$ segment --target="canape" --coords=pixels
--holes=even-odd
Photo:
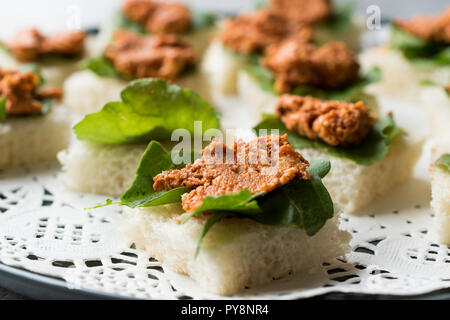
[[[395,20],[391,28],[391,40],[389,45],[366,50],[361,56],[363,68],[368,69],[375,65],[379,66],[383,73],[383,80],[371,86],[370,90],[375,93],[397,97],[411,101],[417,100],[421,85],[427,85],[430,81],[443,86],[447,85],[450,78],[450,37],[448,30],[450,23],[450,7],[446,11],[435,17],[415,17],[408,21],[400,20]]]
[[[0,44],[0,67],[10,69],[19,69],[23,67],[33,68],[39,71],[46,80],[47,84],[54,87],[61,87],[65,79],[71,74],[81,68],[81,60],[86,53],[85,47],[86,35],[84,31],[72,31],[60,32],[55,34],[45,35],[38,30],[33,28],[20,31],[7,41]]]
[[[203,155],[192,164],[174,166],[170,154],[156,141],[151,142],[141,160],[133,185],[122,196],[118,204],[127,206],[126,226],[123,231],[129,242],[144,250],[162,263],[165,268],[191,277],[205,291],[219,295],[232,295],[245,289],[268,283],[275,279],[290,275],[315,271],[326,261],[345,255],[349,250],[350,233],[339,229],[339,213],[321,180],[330,169],[329,161],[315,161],[310,163],[290,146],[286,136],[271,135],[246,142],[240,140],[229,147],[216,139],[202,151]],[[108,200],[107,205],[115,204]]]
[[[327,101],[309,96],[286,95],[281,95],[276,104],[275,115],[266,114],[262,121],[254,129],[256,134],[264,135],[271,130],[277,130],[282,134],[287,133],[292,147],[300,152],[310,160],[321,159],[328,159],[331,163],[331,172],[324,178],[324,182],[334,201],[340,205],[345,213],[359,214],[363,212],[362,208],[397,185],[409,179],[412,175],[414,166],[421,153],[423,138],[410,132],[406,133],[396,126],[392,114],[376,117],[361,101],[356,103],[349,103],[338,101]]]
[[[121,93],[121,101],[107,103],[99,112],[86,115],[74,128],[77,139],[68,149],[61,152],[58,157],[63,167],[62,180],[69,189],[75,191],[118,196],[131,184],[134,173],[147,144],[155,138],[166,145],[171,145],[172,132],[177,129],[182,129],[194,136],[194,121],[199,121],[199,130],[203,132],[210,129],[219,127],[218,116],[211,106],[202,98],[191,90],[178,87],[162,79],[152,79],[135,80],[126,86]]]
[[[133,32],[123,30],[115,32],[113,41],[106,47],[104,53],[99,57],[88,60],[86,64],[87,70],[77,72],[67,79],[64,84],[65,96],[65,102],[72,111],[83,114],[99,111],[105,103],[120,99],[120,93],[126,86],[129,81],[133,79],[152,77],[165,79],[184,87],[194,90],[209,101],[209,88],[207,79],[196,67],[198,60],[198,56],[190,44],[175,34],[141,35]]]
[[[431,207],[436,217],[436,229],[438,238],[440,242],[446,245],[450,245],[450,140],[448,140],[450,136],[447,136],[447,140],[439,140],[438,144],[433,147],[432,154],[432,162],[430,165],[430,173],[432,196]]]
[[[34,164],[41,161],[56,160],[56,153],[68,145],[70,134],[70,125],[65,108],[58,104],[61,97],[61,90],[41,86],[42,79],[37,73],[29,72],[21,73],[15,70],[0,69],[0,169],[4,169],[26,165]]]
[[[377,81],[382,77],[379,69],[375,67],[366,73],[362,73],[356,56],[343,42],[331,42],[318,47],[295,37],[267,47],[265,51],[265,57],[257,59],[249,66],[238,73],[238,92],[244,103],[254,117],[259,120],[264,113],[271,113],[280,94],[288,93],[296,95],[309,95],[324,99],[354,102],[361,100],[375,112],[379,111],[376,97],[367,93],[365,88],[370,84]]]
[[[255,12],[242,14],[234,18],[226,20],[222,25],[221,32],[217,39],[213,41],[206,54],[202,68],[210,75],[214,93],[221,94],[235,94],[237,90],[237,78],[239,70],[250,64],[263,53],[266,47],[292,37],[298,38],[318,44],[323,44],[329,41],[343,41],[357,52],[359,48],[359,39],[362,29],[361,24],[352,18],[353,10],[349,4],[339,5],[326,0],[316,0],[312,1],[300,0],[272,0],[269,5]]]

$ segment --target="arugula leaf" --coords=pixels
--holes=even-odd
[[[104,55],[100,56],[101,57],[87,59],[84,63],[84,68],[90,70],[94,73],[100,77],[104,77],[121,78],[121,74],[117,71],[113,64],[109,61],[108,61]]]
[[[366,86],[381,80],[382,76],[381,69],[378,67],[374,67],[352,84],[344,88],[337,90],[327,90],[312,86],[306,85],[301,85],[294,89],[290,94],[301,95],[308,95],[327,100],[334,100],[350,102],[354,102],[361,94]],[[280,95],[274,90],[275,77],[271,71],[260,64],[257,57],[248,57],[248,61],[253,62],[244,69],[258,82],[258,84],[262,90],[276,95]]]
[[[172,131],[181,128],[185,129],[194,135],[194,121],[201,121],[203,132],[208,129],[220,127],[219,119],[213,108],[203,99],[191,90],[178,87],[162,79],[141,79],[130,82],[121,92],[122,102],[108,102],[101,111],[88,115],[73,128],[78,139],[107,144],[119,144],[147,142],[151,140],[170,140]]]
[[[435,161],[435,165],[437,166],[444,171],[448,173],[450,173],[450,154],[446,153],[441,155],[440,158]]]
[[[0,121],[2,121],[6,120],[7,115],[6,110],[6,98],[4,97],[0,97]]]
[[[287,130],[284,124],[279,118],[274,115],[264,115],[263,120],[257,125],[253,129],[257,135],[261,129],[271,130],[272,129],[279,129],[280,135],[287,133],[289,137],[289,141],[293,148],[298,150],[310,148],[320,149],[332,156],[352,161],[358,164],[368,166],[384,158],[389,151],[392,140],[397,136],[404,132],[397,127],[391,114],[379,119],[362,143],[359,146],[351,148],[342,148],[330,146],[322,141],[315,140],[311,140],[306,137],[302,136],[296,132]]]
[[[392,26],[392,33],[390,46],[394,49],[398,50],[402,53],[404,57],[413,62],[418,63],[436,65],[438,66],[450,64],[450,48],[448,45],[425,40],[402,30],[402,29],[396,26]]]

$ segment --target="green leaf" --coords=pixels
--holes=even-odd
[[[136,172],[136,176],[131,186],[121,197],[121,204],[132,208],[141,207],[156,206],[166,204],[181,202],[181,195],[191,190],[185,187],[176,188],[169,191],[156,191],[153,189],[154,177],[163,171],[175,169],[176,165],[172,161],[171,152],[166,151],[162,145],[156,141],[151,141],[141,159]]]
[[[301,95],[308,95],[327,100],[334,100],[350,102],[355,102],[364,90],[365,87],[373,83],[380,81],[382,77],[382,73],[380,67],[374,67],[356,81],[347,87],[337,90],[327,90],[312,86],[306,85],[301,85],[294,89],[290,94]],[[250,56],[246,58],[250,63],[245,69],[257,82],[262,90],[277,95],[279,94],[274,89],[275,78],[272,72],[259,63],[259,56]]]
[[[216,13],[208,12],[201,12],[194,10],[190,12],[192,12],[192,26],[190,30],[191,31],[195,31],[204,29],[209,28],[215,26],[216,23],[218,19],[218,17]]]
[[[165,141],[170,139],[173,131],[180,128],[185,129],[194,135],[194,121],[201,121],[202,132],[214,128],[220,128],[219,119],[213,108],[201,97],[189,89],[184,89],[160,79],[140,79],[132,82],[124,88],[121,93],[122,102],[108,102],[101,111],[88,115],[73,128],[78,139],[107,144],[122,144],[147,142],[151,140]]]
[[[392,26],[392,33],[390,46],[394,49],[399,50],[405,58],[415,63],[441,66],[444,65],[450,65],[450,47],[446,44],[428,41],[406,32],[396,26]]]
[[[332,17],[317,27],[321,28],[325,28],[327,31],[332,33],[345,31],[347,29],[352,25],[352,17],[355,11],[357,6],[357,0],[338,1],[334,0],[333,3],[333,13]]]
[[[189,33],[201,30],[212,27],[216,24],[218,18],[217,14],[210,12],[202,12],[194,10],[191,10],[192,17],[192,21],[191,26],[186,33],[189,34]],[[121,29],[130,30],[136,33],[141,34],[148,34],[149,32],[143,27],[127,18],[122,12],[118,12],[114,20],[115,29]]]
[[[6,108],[6,98],[4,97],[0,97],[0,121],[2,121],[6,120],[7,115]]]
[[[147,33],[144,27],[132,21],[125,16],[122,11],[119,11],[115,16],[113,21],[115,29],[130,30],[140,34],[145,34]]]
[[[331,156],[340,158],[352,161],[358,164],[368,166],[382,159],[388,154],[391,143],[394,138],[403,133],[396,125],[391,114],[379,119],[362,143],[358,147],[348,148],[332,147],[325,143],[317,140],[312,140],[293,131],[288,131],[280,119],[273,115],[265,115],[263,119],[258,125],[253,128],[256,134],[260,134],[260,130],[264,129],[268,130],[275,129],[279,130],[280,135],[287,133],[289,137],[289,142],[293,148],[299,150],[311,148],[322,150]]]
[[[87,59],[84,63],[84,68],[90,70],[94,73],[100,77],[122,78],[120,77],[122,77],[120,73],[118,72],[110,61],[106,59],[106,57],[102,55],[101,57]]]
[[[204,212],[219,212],[224,211],[229,212],[240,213],[248,215],[259,213],[260,209],[257,203],[254,199],[261,196],[264,193],[258,193],[253,195],[248,189],[244,189],[239,192],[224,194],[217,196],[206,196],[201,206],[192,213],[183,219],[182,223],[184,223],[194,216]]]
[[[295,180],[289,184],[274,190],[257,201],[263,213],[247,217],[260,223],[268,225],[285,226],[289,226],[304,229],[309,236],[316,234],[321,229],[328,219],[333,218],[334,209],[332,200],[327,190],[320,180],[325,176],[330,169],[330,163],[326,160],[311,161],[309,169],[310,176],[310,180]]]
[[[447,153],[442,155],[441,154],[440,158],[435,161],[435,165],[437,166],[444,171],[448,173],[450,173],[450,154]]]

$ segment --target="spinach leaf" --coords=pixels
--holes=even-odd
[[[6,98],[4,97],[0,97],[0,121],[2,121],[6,120],[7,115],[6,110]]]
[[[279,130],[280,135],[287,133],[289,137],[289,141],[293,148],[298,150],[310,148],[320,149],[332,156],[352,161],[358,164],[368,166],[384,158],[388,153],[392,140],[397,136],[404,132],[397,127],[391,114],[379,119],[362,143],[358,146],[351,148],[342,148],[330,146],[322,141],[308,139],[307,137],[301,135],[296,132],[287,130],[284,124],[279,118],[274,115],[264,115],[263,119],[258,125],[253,128],[256,134],[262,134],[264,130],[260,132],[261,129],[271,130],[272,129]]]
[[[402,53],[404,57],[413,62],[421,64],[428,64],[440,66],[445,65],[450,65],[450,48],[448,45],[425,40],[414,35],[408,33],[397,26],[393,26],[390,46],[394,49],[398,50]]]
[[[450,154],[446,153],[441,155],[440,158],[435,161],[435,165],[437,166],[444,171],[448,173],[450,173]]]
[[[84,63],[84,68],[87,69],[91,71],[100,77],[104,77],[121,78],[121,74],[117,71],[113,64],[108,60],[106,58],[104,55],[100,56],[101,57],[87,59]]]
[[[78,139],[107,144],[122,144],[147,142],[151,140],[170,140],[172,131],[181,128],[185,129],[194,135],[194,121],[201,121],[202,131],[220,127],[219,119],[213,108],[202,98],[191,90],[178,87],[162,79],[141,79],[133,81],[122,90],[121,94],[122,102],[108,102],[101,111],[88,115],[73,128]]]

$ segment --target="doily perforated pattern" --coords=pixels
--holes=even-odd
[[[64,279],[70,287],[92,289],[114,294],[142,298],[187,299],[192,298],[217,298],[202,291],[187,277],[164,270],[162,265],[144,252],[127,246],[120,236],[121,208],[111,207],[93,210],[84,209],[105,201],[103,196],[80,194],[66,191],[57,178],[58,167],[52,163],[32,168],[18,169],[0,173],[0,261],[5,264]],[[343,216],[342,227],[352,233],[352,252],[344,258],[324,262],[321,269],[315,273],[286,279],[275,279],[270,285],[246,290],[238,297],[266,299],[284,299],[308,297],[333,291],[378,294],[414,295],[450,287],[450,249],[435,242],[433,231],[434,216],[429,207],[429,187],[426,179],[425,160],[423,165],[419,165],[416,175],[411,181],[393,191],[390,196],[367,209],[367,215],[359,217]]]

